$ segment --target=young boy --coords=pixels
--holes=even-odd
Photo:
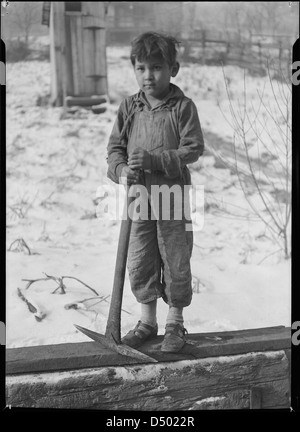
[[[176,196],[172,201],[169,221],[162,217],[161,212],[154,218],[150,198],[153,185],[171,187],[178,184],[184,191],[184,186],[192,184],[187,164],[195,162],[202,155],[204,148],[203,138],[197,111],[193,102],[175,85],[170,82],[171,78],[176,76],[179,70],[179,64],[176,59],[178,42],[175,38],[148,31],[132,41],[131,60],[140,91],[122,101],[108,144],[108,177],[116,183],[121,183],[121,177],[128,185],[137,184],[144,185],[149,193],[148,207],[150,212],[148,220],[141,219],[132,221],[127,264],[132,291],[141,306],[141,316],[135,328],[122,339],[123,343],[136,348],[152,337],[156,336],[158,329],[156,315],[157,299],[161,297],[169,305],[164,338],[161,348],[163,352],[177,352],[184,346],[186,329],[183,324],[183,308],[191,304],[192,294],[190,261],[193,243],[193,235],[191,230],[186,230],[186,219],[184,215],[180,220],[174,215]]]

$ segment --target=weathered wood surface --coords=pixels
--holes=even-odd
[[[192,334],[187,334],[187,343],[180,353],[173,354],[163,353],[159,350],[164,336],[159,336],[143,345],[139,350],[163,363],[164,362],[199,359],[203,358],[248,353],[289,349],[291,345],[291,329],[283,326],[276,327],[227,332]],[[95,342],[85,342],[81,343],[74,343],[6,349],[6,373],[10,374],[79,369],[82,368],[127,365],[139,363],[137,360],[117,354],[101,346]]]
[[[83,41],[82,30],[82,17],[77,15],[73,16],[72,15],[65,18],[69,20],[70,36],[72,56],[72,62],[71,69],[73,77],[73,84],[74,86],[71,94],[75,95],[79,95],[84,94],[85,89],[84,74],[83,54],[83,46],[82,39]]]
[[[50,32],[51,48],[50,46],[51,58],[51,101],[57,105],[62,105],[66,96],[70,95],[74,96],[90,96],[96,94],[107,94],[106,30],[105,29],[105,7],[104,2],[82,2],[82,12],[65,11],[65,7],[64,2],[53,2],[51,9]]]
[[[65,408],[112,410],[150,411],[197,410],[224,409],[241,409],[260,408],[267,409],[289,408],[289,363],[284,350],[235,355],[141,365],[114,366],[58,372],[21,375],[8,375],[6,379],[7,395],[6,403],[14,407]]]
[[[104,2],[82,2],[83,11],[82,22],[82,50],[81,57],[84,67],[84,73],[85,91],[87,95],[100,94],[107,94],[107,75],[106,52],[106,38],[105,9]]]
[[[65,29],[64,4],[57,2],[53,2],[50,11],[51,16],[50,23],[50,38],[51,42],[50,46],[51,84],[51,103],[58,105],[62,105],[65,90],[64,87],[67,81],[66,74],[66,67],[65,63],[66,61],[65,54],[66,50]]]

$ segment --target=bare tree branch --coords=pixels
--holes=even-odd
[[[286,258],[290,256],[288,245],[288,229],[291,212],[291,204],[289,199],[291,186],[290,171],[290,149],[291,145],[290,130],[290,101],[284,90],[276,92],[270,72],[270,67],[268,63],[268,77],[275,106],[268,106],[264,99],[265,85],[262,94],[258,90],[259,102],[259,107],[255,110],[251,102],[254,119],[251,119],[247,109],[247,102],[246,81],[244,76],[243,105],[238,100],[237,109],[233,104],[226,76],[223,68],[223,75],[232,123],[231,125],[234,131],[233,141],[236,173],[242,190],[247,201],[254,213],[258,216],[268,229],[274,241],[281,246],[285,253]],[[276,163],[271,159],[268,167],[261,164],[258,173],[254,167],[255,163],[249,154],[248,131],[254,132],[258,152],[259,150],[258,144],[261,144],[268,154],[270,150],[260,133],[265,132],[272,144],[272,148],[277,156]],[[254,204],[245,186],[247,178],[251,179],[264,210],[268,217],[269,221]],[[248,173],[239,166],[237,154],[237,137],[240,141],[245,155]],[[275,181],[280,182],[286,194],[281,201]],[[271,122],[278,132],[278,143],[269,129],[269,122]],[[269,190],[265,191],[260,183],[261,174],[263,174]],[[263,123],[259,115],[262,108],[268,116]],[[269,174],[270,164],[274,170],[274,175]],[[257,124],[261,126],[262,130],[258,129]],[[274,199],[268,194],[273,194]],[[219,106],[224,116],[223,110]],[[282,171],[277,169],[281,167]],[[283,162],[281,154],[284,158]]]

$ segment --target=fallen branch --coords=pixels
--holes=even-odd
[[[86,299],[79,301],[74,302],[66,304],[64,307],[66,309],[76,309],[74,310],[80,309],[84,309],[88,310],[89,309],[96,304],[100,303],[103,301],[108,301],[106,300],[109,296],[109,295],[105,297],[103,297],[99,296]],[[87,306],[86,303],[91,300],[97,299],[97,301],[91,305]]]
[[[17,288],[18,295],[26,304],[30,312],[34,314],[35,318],[38,322],[42,321],[43,318],[45,318],[46,314],[41,311],[40,311],[25,297],[20,289],[21,288]]]
[[[89,310],[97,304],[102,302],[103,301],[107,302],[108,304],[107,298],[111,296],[109,295],[105,296],[107,297],[100,296],[88,298],[80,301],[69,303],[64,306],[65,309],[76,309],[74,310],[80,309]],[[92,300],[97,300],[91,305],[87,306],[85,303]],[[120,309],[124,312],[130,315],[131,315],[131,313],[123,309]]]
[[[25,288],[26,289],[27,289],[34,283],[40,281],[45,281],[54,280],[59,286],[52,292],[55,293],[59,287],[62,291],[62,294],[65,294],[65,288],[61,283],[61,278],[56,278],[52,276],[48,276],[45,272],[46,278],[30,279],[22,279],[23,281],[27,281],[28,283]]]
[[[61,280],[62,279],[63,280],[64,278],[68,278],[73,279],[79,282],[88,288],[98,296],[99,296],[99,295],[96,290],[91,287],[77,278],[76,277],[66,276],[62,276]]]
[[[27,289],[34,283],[40,281],[46,281],[51,280],[55,281],[58,285],[58,287],[52,292],[53,294],[59,289],[61,290],[61,294],[65,294],[66,291],[66,287],[63,281],[67,278],[72,279],[73,279],[79,282],[89,289],[98,296],[99,296],[98,292],[94,289],[79,279],[75,277],[67,276],[57,277],[48,275],[45,273],[46,278],[32,279],[22,279],[23,281],[27,281],[28,283],[25,289]]]

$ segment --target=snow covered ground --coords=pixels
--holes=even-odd
[[[107,321],[120,222],[95,218],[95,202],[97,187],[112,184],[106,177],[106,145],[121,98],[137,91],[127,52],[116,48],[108,48],[108,73],[110,102],[104,114],[96,115],[83,109],[74,114],[62,117],[62,108],[51,107],[46,101],[50,91],[50,66],[48,62],[29,61],[7,65],[7,284],[6,291],[7,313],[7,347],[86,341],[86,337],[75,329],[74,323],[104,333]],[[232,330],[290,324],[290,260],[286,260],[275,241],[269,236],[265,226],[253,213],[241,189],[238,178],[231,170],[216,163],[216,157],[212,151],[191,167],[193,183],[205,185],[205,209],[203,229],[195,232],[192,271],[194,278],[194,294],[192,304],[185,311],[185,325],[190,333]],[[220,150],[233,139],[233,131],[228,122],[230,112],[222,68],[184,64],[174,82],[196,102],[208,149],[212,147]],[[267,104],[274,104],[274,97],[266,77],[247,77],[247,113],[255,115],[255,109],[260,103],[258,90],[264,91],[264,107],[259,115],[268,125]],[[134,300],[126,274],[121,329],[123,334],[135,325],[139,315],[139,306]],[[269,169],[280,184],[284,180],[277,175],[284,150],[274,155],[274,142],[280,142],[280,132],[270,123],[272,134],[261,128],[265,151],[273,154]],[[244,93],[244,71],[237,67],[225,67],[225,72],[232,101],[238,109]],[[45,274],[56,277],[69,276],[78,279],[97,291],[99,298],[86,286],[74,279],[63,279],[66,293],[62,295],[55,280],[36,281],[26,290],[27,280],[46,278]],[[250,156],[256,158],[262,154],[253,131],[249,130]],[[163,334],[167,307],[161,299],[158,308],[159,332]],[[249,184],[249,194],[259,207],[259,198],[254,186]],[[18,294],[18,289],[36,309],[36,313],[31,312]],[[276,209],[278,204],[270,190],[269,198]],[[282,92],[283,87],[276,87],[274,92]],[[76,302],[78,309],[67,306]],[[234,160],[233,154],[227,158]]]

